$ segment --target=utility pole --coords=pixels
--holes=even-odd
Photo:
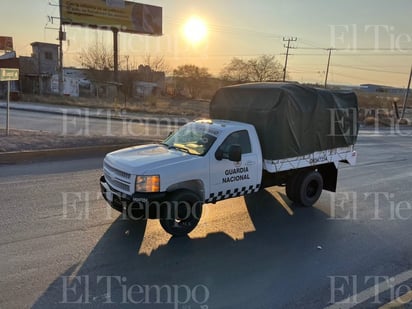
[[[408,84],[406,91],[405,97],[404,99],[404,103],[402,111],[401,119],[405,118],[404,117],[405,112],[406,108],[406,106],[408,99],[410,88],[412,77],[412,65],[411,68]]]
[[[60,0],[59,3],[60,18],[59,33],[59,73],[58,80],[59,94],[63,96],[64,89],[63,64],[63,42],[66,38],[65,37],[66,33],[64,31],[63,33],[63,28],[62,23],[63,25],[62,16],[62,4]]]
[[[330,49],[325,49],[329,51],[328,58],[327,67],[325,77],[324,87],[327,88],[327,84],[329,71],[330,64],[331,54],[332,50],[336,50],[332,48],[328,48]]]
[[[126,68],[128,72],[129,70],[129,55],[127,55],[125,56],[126,60],[126,65],[127,63]]]
[[[287,45],[283,45],[285,46],[283,47],[287,49],[286,54],[285,63],[283,71],[283,81],[284,83],[286,78],[287,62],[288,64],[289,49],[294,47],[292,47],[290,46],[290,42],[294,42],[298,40],[297,39],[296,37],[291,37],[287,39],[285,38],[283,38],[283,41],[286,42],[286,41],[288,42]]]
[[[58,30],[58,36],[57,40],[59,41],[58,62],[58,91],[60,95],[63,95],[64,90],[63,69],[63,43],[66,39],[66,34],[63,30],[62,9],[62,0],[59,0],[57,5],[50,2],[49,3],[50,6],[57,7],[59,8],[59,17],[53,16],[48,16],[49,20],[53,25],[54,23],[54,19],[59,19],[59,28],[57,28],[47,27],[47,23],[44,29],[57,30]]]

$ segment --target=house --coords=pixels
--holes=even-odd
[[[152,70],[149,66],[140,65],[136,71],[132,71],[133,87],[133,97],[140,99],[145,99],[151,96],[155,96],[165,91],[166,81],[165,73],[157,71]]]
[[[387,86],[383,85],[371,84],[361,84],[360,87],[360,91],[370,93],[382,93],[395,94],[399,95],[404,93],[405,91],[405,89]]]
[[[153,70],[148,66],[140,65],[137,70],[119,71],[119,78],[120,82],[114,82],[114,73],[110,70],[92,70],[72,68],[63,68],[63,94],[69,96],[84,96],[88,97],[92,96],[108,98],[113,98],[118,96],[120,90],[125,96],[140,98],[146,98],[153,95],[157,95],[165,91],[165,73]],[[38,42],[31,43],[32,49],[32,54],[30,57],[24,56],[17,58],[14,51],[0,57],[0,67],[19,68],[20,72],[20,81],[13,83],[13,89],[17,92],[42,95],[53,94],[59,94],[59,45],[55,44]],[[4,96],[5,91],[7,91],[7,84],[0,83],[0,96]]]
[[[32,53],[31,57],[20,57],[20,69],[21,89],[23,93],[40,94],[48,94],[52,93],[52,76],[57,74],[59,65],[59,45],[55,44],[36,42],[31,43],[32,49]]]
[[[76,97],[83,96],[92,96],[94,92],[94,86],[88,78],[88,70],[70,67],[66,68],[63,68],[63,95],[68,96]],[[56,74],[52,76],[51,92],[55,94],[59,94],[59,76],[60,75]]]

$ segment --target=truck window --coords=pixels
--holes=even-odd
[[[182,127],[175,133],[167,138],[162,144],[167,146],[170,148],[175,148],[179,150],[182,150],[194,155],[204,156],[208,151],[213,144],[217,137],[209,134],[204,126],[194,123],[188,123]]]
[[[251,145],[249,135],[247,130],[243,130],[241,131],[237,131],[230,134],[224,141],[220,147],[220,148],[223,152],[223,158],[228,158],[229,150],[230,146],[236,144],[241,146],[242,154],[252,153],[251,152]]]

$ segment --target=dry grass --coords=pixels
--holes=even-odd
[[[53,95],[44,96],[32,95],[22,95],[22,101],[35,103],[50,104],[79,107],[98,108],[108,109],[117,111],[124,110],[131,112],[154,114],[187,116],[202,117],[208,117],[209,113],[209,101],[203,100],[175,99],[164,97],[150,97],[143,101],[134,99],[129,99],[125,100],[124,98],[116,99],[109,99],[76,97],[64,97]]]
[[[377,122],[375,117],[366,117],[363,121],[364,125],[371,126],[375,125],[376,121]]]
[[[359,122],[360,122],[367,126],[374,126],[378,125],[385,126],[392,126],[396,124],[403,125],[408,125],[411,123],[412,111],[408,108],[405,115],[406,119],[400,120],[396,119],[396,114],[394,106],[394,102],[397,102],[398,111],[400,115],[403,105],[403,96],[381,93],[362,93],[358,92],[357,95],[359,107]],[[412,97],[410,97],[407,103],[407,107],[412,107]]]
[[[408,125],[412,122],[408,119],[404,118],[402,120],[401,118],[398,122],[399,125]]]
[[[93,146],[110,145],[131,144],[137,144],[142,138],[137,137],[101,136],[65,136],[42,131],[20,130],[11,129],[7,137],[4,129],[0,129],[0,135],[1,141],[0,148],[0,152],[24,151],[33,150],[48,149],[67,148]]]
[[[392,94],[382,93],[368,93],[358,92],[356,93],[358,100],[359,108],[371,108],[392,109],[393,105],[393,102],[397,102],[399,109],[403,105],[404,97],[402,96]],[[412,106],[412,96],[408,98],[407,106]]]

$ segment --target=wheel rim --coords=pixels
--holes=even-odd
[[[188,194],[176,193],[167,201],[165,201],[164,207],[165,211],[162,218],[160,218],[160,223],[164,230],[170,234],[174,236],[181,236],[186,235],[192,231],[197,225],[200,220],[202,212],[202,202],[193,194]]]
[[[309,182],[306,189],[306,193],[307,197],[312,198],[317,195],[319,187],[319,183],[315,180],[313,180]]]
[[[192,207],[194,207],[190,202],[186,201],[182,202],[177,205],[177,215],[175,219],[173,219],[175,225],[179,227],[189,227],[193,225],[194,216],[193,215],[192,210],[193,212]]]

